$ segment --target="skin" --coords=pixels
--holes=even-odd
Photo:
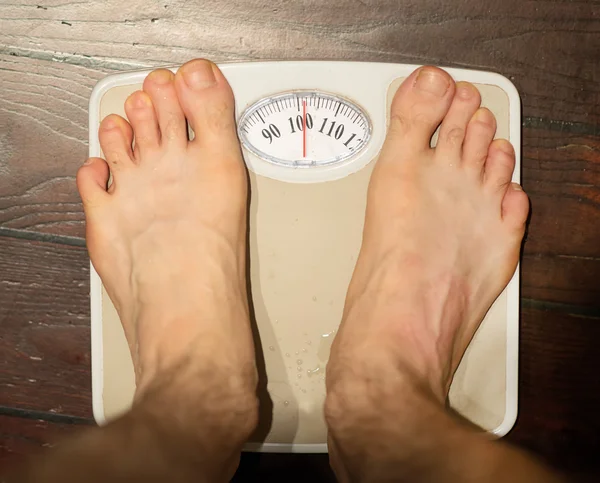
[[[77,182],[86,215],[88,248],[93,263],[119,313],[134,361],[137,385],[133,410],[118,421],[88,432],[33,461],[15,481],[128,481],[229,481],[237,466],[242,446],[257,424],[256,372],[246,289],[247,176],[235,130],[232,90],[217,67],[206,60],[195,60],[184,65],[175,75],[162,68],[151,73],[124,105],[128,120],[112,114],[102,121],[98,135],[106,159],[90,158],[78,172]],[[411,75],[395,95],[387,139],[370,183],[362,248],[349,289],[342,322],[327,369],[327,397],[325,409],[332,465],[341,482],[559,481],[556,476],[526,455],[493,441],[447,412],[445,403],[452,376],[477,326],[515,271],[529,207],[527,195],[511,181],[515,160],[513,147],[505,140],[494,140],[495,118],[480,106],[480,96],[472,84],[455,82],[442,70],[425,66]],[[441,122],[440,138],[435,150],[428,147],[431,136]],[[197,136],[187,141],[186,118]]]
[[[457,419],[446,408],[449,387],[462,355],[490,306],[509,282],[517,265],[530,203],[519,185],[510,182],[515,165],[515,152],[508,140],[493,140],[497,124],[491,112],[480,107],[481,98],[476,88],[467,82],[456,83],[441,69],[426,67],[414,72],[403,84],[393,100],[389,133],[370,182],[362,247],[348,291],[342,323],[333,346],[327,369],[327,396],[325,413],[329,428],[329,448],[333,468],[341,482],[481,482],[555,482],[558,478],[522,453],[488,439],[481,431]],[[430,148],[430,139],[441,122],[439,139],[435,149]]]

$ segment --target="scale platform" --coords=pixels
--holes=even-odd
[[[260,378],[261,414],[259,428],[246,449],[252,451],[291,452],[326,452],[327,432],[323,417],[325,390],[324,375],[331,345],[341,318],[345,294],[359,251],[370,174],[384,141],[391,99],[401,83],[418,65],[346,62],[283,62],[228,63],[219,66],[234,90],[240,137],[251,183],[250,220],[250,285]],[[469,347],[454,378],[450,392],[450,405],[467,419],[499,437],[509,432],[517,416],[519,288],[517,270],[509,285],[493,305]],[[133,366],[119,318],[92,266],[91,285],[93,409],[98,424],[115,419],[130,408],[135,388]],[[509,139],[515,147],[518,162],[512,180],[519,182],[520,164],[520,98],[512,83],[498,74],[458,69],[446,69],[455,79],[473,82],[482,94],[482,104],[497,116],[497,136]],[[112,75],[97,83],[90,100],[90,156],[102,156],[97,134],[100,121],[111,112],[125,116],[123,106],[128,95],[140,88],[149,70]],[[295,136],[293,143],[301,148],[300,136],[311,129],[309,141],[324,154],[321,163],[295,162],[300,156],[278,153],[280,136]],[[336,99],[345,109],[345,131],[332,123]],[[259,118],[268,111],[275,116],[260,123]],[[288,110],[297,108],[298,116],[288,116]]]

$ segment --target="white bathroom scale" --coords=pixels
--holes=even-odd
[[[250,272],[251,296],[261,383],[259,389],[261,411],[260,426],[246,450],[281,452],[327,452],[324,417],[325,371],[331,345],[342,316],[344,298],[360,247],[369,178],[385,138],[390,102],[400,84],[418,65],[350,62],[285,61],[223,64],[219,66],[234,89],[239,138],[250,175]],[[519,290],[517,273],[492,307],[470,345],[450,389],[450,405],[463,416],[489,432],[502,437],[513,425],[517,416]],[[133,368],[126,340],[117,314],[95,271],[91,269],[91,288],[93,411],[99,425],[116,418],[130,408],[135,388]],[[512,82],[495,73],[447,68],[453,79],[473,82],[481,93],[482,104],[497,116],[497,137],[508,138],[515,147],[518,162],[512,179],[519,183],[520,163],[520,98]],[[123,105],[128,95],[140,88],[149,70],[112,75],[97,83],[90,100],[90,156],[102,156],[97,134],[100,121],[111,112],[125,116]]]

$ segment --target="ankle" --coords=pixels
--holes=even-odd
[[[436,330],[437,321],[427,320],[426,315],[404,310],[402,300],[397,301],[397,306],[391,307],[389,302],[366,300],[359,301],[347,310],[343,323],[329,361],[340,362],[335,353],[344,354],[343,367],[338,371],[342,377],[348,372],[355,372],[357,377],[369,379],[390,378],[400,380],[402,384],[420,388],[436,399],[441,405],[445,403],[451,378],[450,361],[446,361],[442,353],[451,352],[451,342],[442,340]],[[376,307],[367,312],[361,307]],[[351,319],[361,319],[362,325]]]
[[[166,368],[152,374],[147,372],[137,388],[134,403],[134,408],[174,424],[173,430],[187,433],[192,437],[204,437],[208,434],[216,441],[228,441],[233,445],[239,445],[246,441],[258,423],[258,402],[256,391],[258,376],[254,364],[248,364],[244,367],[236,367],[226,366],[217,362],[199,361],[188,357],[181,360],[179,364]]]
[[[165,305],[175,307],[175,311],[153,310],[149,306],[138,312],[135,323],[136,329],[135,347],[131,347],[138,388],[143,387],[162,377],[167,380],[176,375],[183,377],[196,378],[212,373],[236,376],[239,380],[243,379],[250,385],[256,385],[255,377],[248,377],[248,366],[255,367],[255,353],[252,339],[248,338],[241,344],[237,344],[221,331],[223,326],[236,325],[240,331],[247,330],[250,334],[250,325],[247,307],[242,301],[230,308],[224,314],[213,308],[217,304],[212,301],[206,303],[206,307],[198,308],[202,304],[186,305],[175,302]],[[224,320],[221,327],[206,326],[205,320],[219,320]]]
[[[408,366],[404,366],[397,360],[392,361],[393,354],[380,353],[368,359],[357,357],[350,358],[356,362],[350,363],[346,358],[344,368],[340,367],[338,359],[327,368],[327,395],[325,403],[325,416],[331,430],[335,433],[336,429],[351,429],[355,425],[368,420],[373,427],[384,427],[389,424],[390,418],[410,416],[418,412],[422,401],[426,400],[444,408],[444,402],[431,388],[428,382]]]
[[[354,475],[361,475],[360,481],[413,481],[409,478],[399,477],[404,474],[402,468],[409,467],[424,437],[432,431],[431,418],[445,414],[445,408],[419,380],[402,371],[392,375],[379,369],[375,373],[362,374],[356,370],[347,378],[328,381],[328,392],[325,404],[325,417],[329,431],[330,443],[335,449],[332,463],[337,471],[346,471]],[[389,475],[395,476],[392,480]]]

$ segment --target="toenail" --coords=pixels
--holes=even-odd
[[[83,162],[84,166],[90,165],[94,162],[94,158],[88,158],[84,163]]]
[[[118,126],[116,122],[113,118],[109,117],[103,120],[101,124],[102,128],[106,130],[117,128]]]
[[[513,190],[518,191],[523,191],[523,188],[517,183],[512,183],[511,186]]]
[[[474,93],[475,87],[468,83],[466,83],[460,82],[462,83],[457,83],[457,96],[462,99],[469,99],[473,97]]]
[[[426,68],[420,70],[417,76],[415,86],[417,90],[429,93],[441,98],[447,92],[450,85],[446,76],[439,72]]]
[[[207,61],[195,61],[185,65],[181,68],[184,79],[189,88],[196,90],[207,88],[216,84],[216,80],[211,63]]]
[[[491,112],[487,109],[483,108],[481,108],[477,110],[473,116],[473,120],[487,125],[493,125],[493,116]]]
[[[166,69],[160,69],[152,72],[147,76],[153,82],[157,84],[166,84],[171,81],[173,77],[173,73]]]
[[[496,146],[497,146],[499,150],[508,155],[511,156],[514,154],[514,149],[512,145],[509,141],[505,140],[502,140],[502,142],[497,142]]]
[[[151,106],[151,102],[149,97],[144,93],[140,93],[133,95],[128,99],[128,102],[132,108],[147,108]]]

